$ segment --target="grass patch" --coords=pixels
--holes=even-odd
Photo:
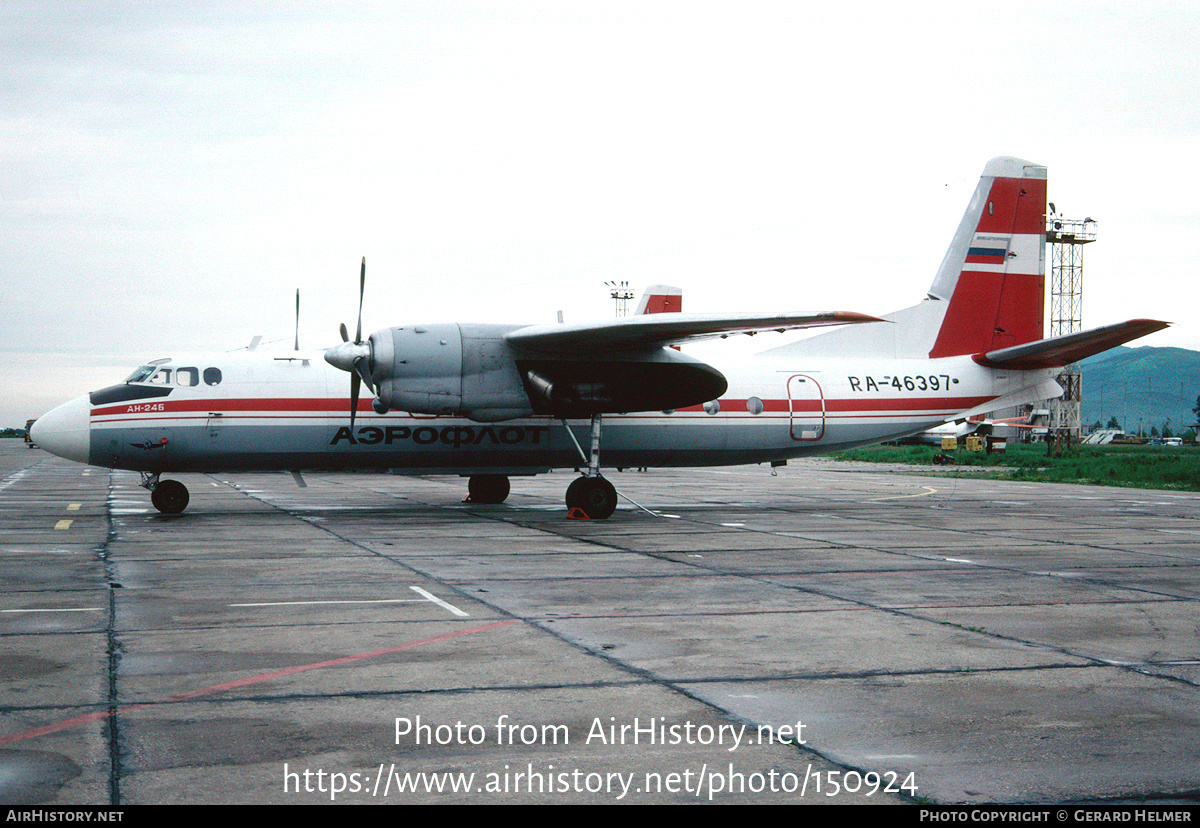
[[[1200,491],[1200,450],[1189,447],[1144,446],[1082,446],[1064,451],[1060,454],[1047,455],[1045,445],[1010,445],[1005,453],[987,454],[963,451],[943,452],[931,446],[872,446],[837,453],[832,456],[839,460],[897,463],[930,467],[937,474],[981,476],[1042,482],[1059,482],[1192,491]],[[956,460],[952,466],[933,466],[935,454],[952,454]]]

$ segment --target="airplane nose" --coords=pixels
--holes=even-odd
[[[72,400],[59,406],[36,420],[31,429],[30,435],[33,442],[42,448],[60,457],[84,464],[89,463],[90,441],[89,429],[91,404],[87,395]]]

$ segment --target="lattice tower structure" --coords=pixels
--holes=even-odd
[[[1051,211],[1047,219],[1047,242],[1051,267],[1050,300],[1050,337],[1082,331],[1083,263],[1083,246],[1096,240],[1096,222],[1092,219],[1067,219]],[[1072,364],[1064,367],[1056,379],[1065,391],[1062,397],[1049,403],[1051,429],[1058,444],[1078,444],[1081,435],[1082,395],[1082,377],[1078,364]]]

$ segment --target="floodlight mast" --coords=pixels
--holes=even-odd
[[[1050,337],[1082,331],[1083,245],[1096,240],[1096,222],[1090,216],[1081,220],[1065,218],[1057,212],[1051,201],[1047,223],[1046,238],[1051,260],[1050,311]],[[1081,438],[1082,414],[1082,379],[1078,363],[1073,363],[1064,367],[1056,379],[1065,391],[1060,399],[1050,401],[1050,427],[1057,446],[1078,444]]]
[[[628,303],[631,298],[634,298],[635,294],[628,281],[606,281],[605,286],[609,288],[610,296],[614,301],[616,305],[615,311],[615,317],[623,317],[628,315]]]

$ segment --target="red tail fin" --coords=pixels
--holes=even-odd
[[[656,284],[648,287],[644,293],[637,309],[635,315],[660,313],[681,312],[682,308],[682,290],[678,287]]]
[[[949,302],[929,357],[982,353],[1042,339],[1045,289],[1044,260],[1046,197],[1046,168],[1013,158],[997,158],[988,163],[930,292],[932,296]]]
[[[885,356],[903,358],[942,357],[983,353],[1042,339],[1043,334],[1046,168],[1017,158],[999,157],[988,162],[925,299],[915,306],[884,315],[892,324],[838,330],[775,349],[773,353],[838,356]]]

